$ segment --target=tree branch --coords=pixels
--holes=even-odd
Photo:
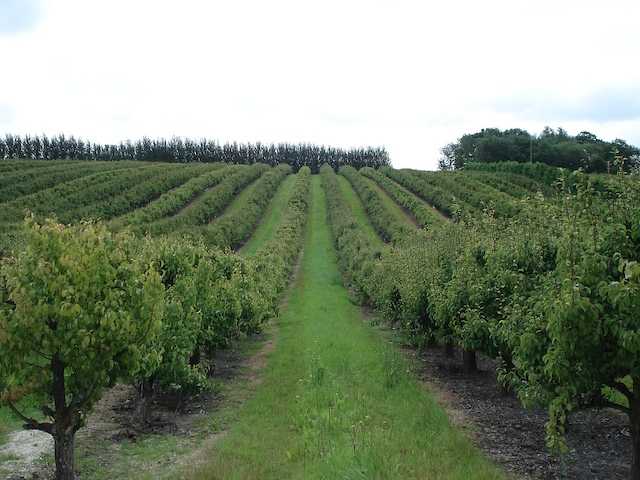
[[[24,428],[28,430],[38,430],[42,431],[46,433],[52,434],[53,430],[53,424],[46,422],[42,423],[35,420],[26,416],[16,408],[14,404],[10,400],[7,403],[14,414],[18,416],[21,420],[25,422]]]
[[[24,364],[31,367],[43,370],[47,370],[48,368],[49,367],[45,365],[41,365],[25,361]]]
[[[631,412],[630,408],[624,406],[607,400],[603,400],[599,406],[614,409],[622,412],[630,416]]]
[[[47,405],[42,405],[41,408],[42,413],[46,416],[50,418],[55,418],[55,412]]]
[[[68,410],[75,408],[80,410],[86,403],[93,394],[97,387],[98,387],[99,381],[96,381],[91,387],[86,394],[78,398],[72,398],[72,399],[69,405]]]
[[[613,381],[606,384],[610,387],[617,390],[621,393],[626,396],[628,400],[630,400],[634,398],[634,394],[633,393],[624,383],[617,381]]]
[[[49,362],[51,361],[52,357],[45,354],[35,349],[32,349],[32,351],[36,353],[42,357]]]

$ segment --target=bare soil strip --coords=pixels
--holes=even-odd
[[[544,409],[525,409],[513,394],[502,392],[496,380],[496,364],[493,360],[478,356],[480,373],[467,375],[461,371],[461,352],[457,352],[454,358],[447,358],[441,348],[432,348],[421,353],[409,348],[404,348],[406,354],[414,358],[418,376],[446,410],[453,424],[466,431],[475,444],[497,463],[518,478],[535,479],[627,480],[630,467],[627,461],[631,456],[631,441],[628,421],[624,415],[609,409],[577,412],[571,416],[567,426],[568,453],[562,457],[552,454],[545,446],[545,424],[549,416]]]

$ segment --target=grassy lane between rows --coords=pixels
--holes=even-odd
[[[312,201],[302,265],[279,321],[279,332],[275,350],[269,357],[263,380],[254,397],[245,403],[226,436],[212,446],[208,455],[209,463],[196,471],[186,471],[182,478],[197,479],[390,479],[500,479],[503,475],[485,459],[462,434],[452,428],[445,413],[415,379],[404,356],[365,323],[360,309],[351,303],[341,280],[326,218],[326,202],[319,176],[313,176]]]
[[[433,227],[448,219],[442,215],[439,211],[388,177],[377,170],[367,167],[360,170],[360,173],[371,179],[393,199],[405,212],[412,217],[413,221],[417,223],[419,227],[428,229]]]
[[[384,243],[376,231],[368,216],[360,199],[348,180],[343,175],[338,175],[337,180],[343,195],[350,207],[361,228],[365,231],[372,242],[379,246],[383,245]]]
[[[409,226],[418,228],[417,222],[413,216],[407,212],[391,198],[389,194],[374,181],[368,177],[363,175],[364,180],[372,189],[378,193],[384,205],[396,218],[400,222],[402,222]]]
[[[265,215],[252,235],[239,251],[240,254],[247,256],[254,255],[259,249],[271,237],[280,223],[282,217],[286,210],[288,201],[293,191],[297,175],[291,174],[281,183],[277,190]]]

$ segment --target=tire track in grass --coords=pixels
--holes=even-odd
[[[351,303],[341,280],[326,218],[326,202],[319,176],[314,176],[312,184],[312,201],[301,269],[279,321],[278,343],[268,362],[263,381],[253,397],[244,404],[227,435],[211,447],[208,464],[194,471],[187,471],[181,478],[200,479],[323,479],[328,478],[469,479],[500,479],[503,475],[485,459],[462,434],[452,428],[445,413],[409,372],[409,365],[402,355],[364,322],[361,310]]]

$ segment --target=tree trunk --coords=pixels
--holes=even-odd
[[[501,357],[502,368],[503,368],[505,372],[511,372],[515,369],[515,365],[514,365],[512,356],[504,353]],[[500,390],[503,395],[509,395],[513,393],[513,386],[507,382],[501,381],[499,383]]]
[[[66,402],[65,366],[57,353],[52,358],[51,365],[53,380],[52,386],[55,409],[55,424],[52,430],[55,448],[56,480],[74,480],[75,476],[74,471],[74,436],[77,429],[75,423],[80,420],[70,411]]]
[[[445,356],[448,358],[453,358],[454,356],[455,351],[454,350],[454,346],[453,342],[449,341],[448,340],[445,344]]]
[[[464,349],[463,352],[463,369],[465,373],[477,373],[477,362],[476,351],[472,350]]]
[[[189,360],[189,364],[192,366],[195,366],[199,364],[201,359],[200,347],[198,346],[192,353],[192,354]]]
[[[153,394],[153,389],[154,379],[145,379],[141,382],[140,389],[140,396],[137,408],[137,415],[139,419],[143,424],[147,424],[149,420],[150,409],[150,405]]]
[[[55,450],[56,476],[55,477],[56,480],[75,480],[74,467],[74,433],[62,432],[60,434],[56,433],[54,436]]]

